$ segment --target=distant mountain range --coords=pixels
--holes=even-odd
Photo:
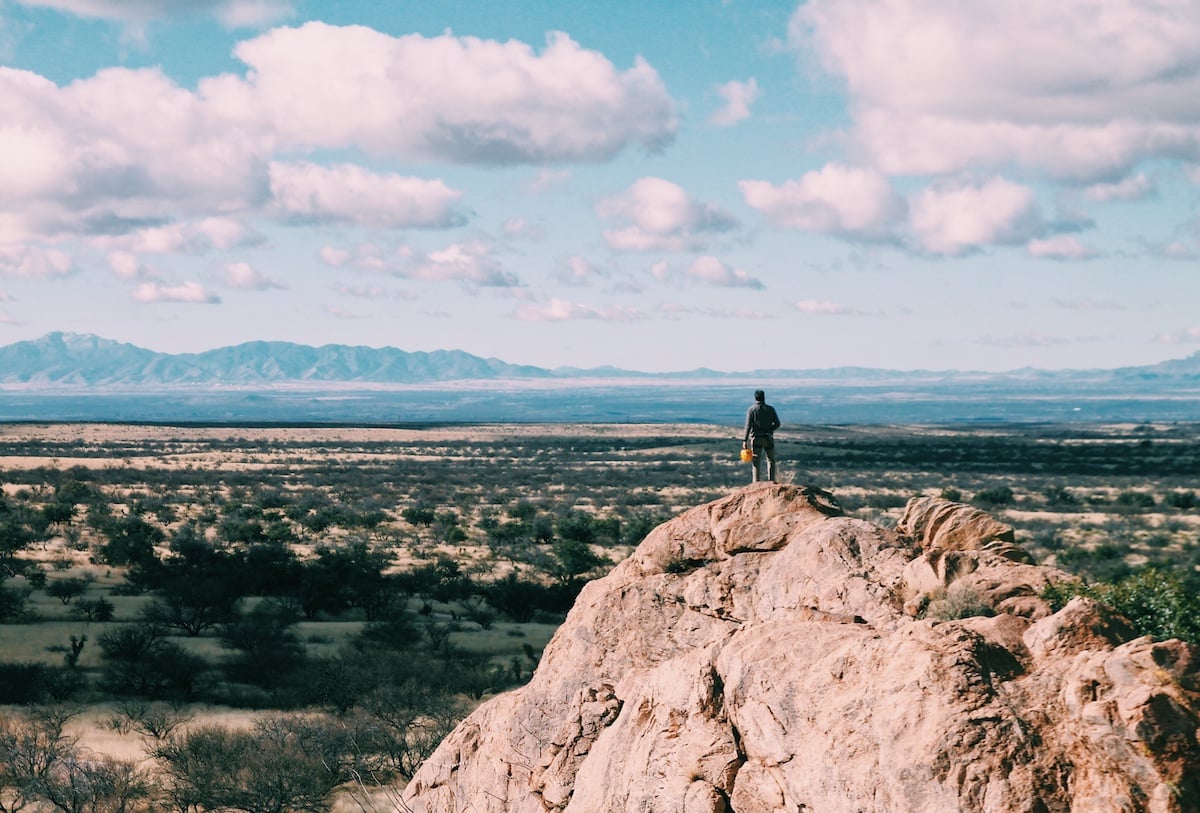
[[[727,372],[704,369],[657,374],[614,368],[547,368],[513,364],[460,351],[410,352],[391,347],[376,348],[344,345],[309,346],[287,342],[256,341],[195,353],[163,353],[87,334],[53,332],[35,340],[23,341],[0,347],[0,387],[7,389],[92,389],[113,390],[197,387],[249,389],[282,385],[306,385],[311,389],[413,385],[441,382],[483,382],[520,379],[531,383],[582,379],[640,379],[694,381],[706,379],[818,380],[829,383],[910,382],[1025,383],[1089,385],[1174,387],[1200,386],[1200,351],[1186,358],[1148,366],[1095,370],[1050,371],[1028,368],[1000,373],[960,371],[904,371],[856,367],[798,370],[758,370]]]
[[[739,425],[753,388],[764,386],[786,424],[1083,421],[1101,422],[1200,421],[1200,354],[1148,366],[1084,370],[1019,369],[1005,372],[896,370],[850,367],[798,370],[775,369],[726,372],[704,369],[662,374],[611,368],[542,368],[475,356],[461,351],[409,352],[394,348],[330,345],[315,347],[284,342],[251,342],[199,353],[167,354],[94,336],[60,332],[0,347],[0,421],[77,421],[299,425],[470,422],[701,422]]]

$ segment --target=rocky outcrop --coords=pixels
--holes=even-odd
[[[967,506],[925,498],[912,501],[894,531],[843,516],[831,494],[815,489],[762,483],[689,511],[654,530],[630,558],[586,587],[526,687],[490,699],[463,721],[422,767],[403,793],[406,807],[420,813],[671,811],[682,813],[866,813],[870,811],[1024,813],[1200,810],[1200,745],[1197,740],[1200,665],[1195,647],[1135,637],[1123,621],[1083,598],[1055,614],[1038,596],[1043,585],[1066,574],[1030,563],[1006,526]]]

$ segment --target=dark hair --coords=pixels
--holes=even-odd
[[[756,401],[761,402],[765,402],[765,394],[763,390],[760,389],[755,391],[754,396]]]

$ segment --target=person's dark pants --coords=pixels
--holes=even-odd
[[[757,482],[761,480],[761,470],[764,457],[767,463],[767,479],[773,482],[777,482],[777,477],[775,453],[773,438],[769,437],[753,437],[752,442],[752,451],[754,456],[752,464],[753,475],[752,482]]]

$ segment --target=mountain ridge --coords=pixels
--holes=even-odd
[[[1098,369],[1049,370],[1029,367],[999,372],[960,370],[902,370],[856,366],[809,369],[761,369],[741,371],[722,371],[704,367],[683,371],[654,373],[607,366],[584,368],[567,366],[552,368],[510,363],[494,357],[481,357],[459,350],[407,351],[394,347],[333,344],[313,346],[283,341],[256,340],[194,353],[164,353],[94,335],[60,331],[0,347],[0,388],[162,388],[197,386],[242,388],[288,384],[317,386],[342,385],[407,385],[449,382],[513,380],[552,382],[582,379],[681,380],[754,378],[771,380],[784,378],[846,382],[992,381],[1023,382],[1110,383],[1120,385],[1200,385],[1200,353],[1151,365]]]

